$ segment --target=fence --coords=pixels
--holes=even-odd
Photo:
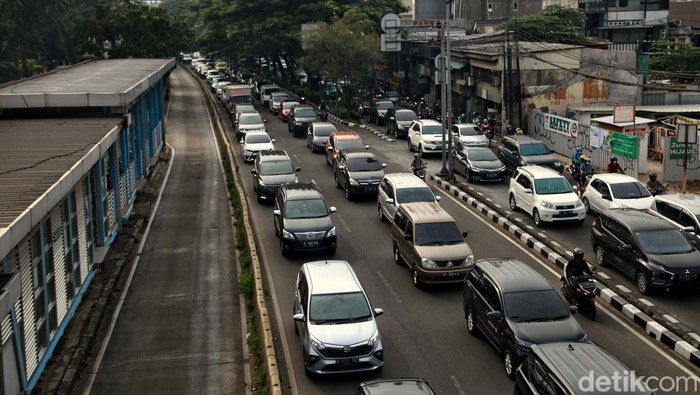
[[[681,181],[683,178],[683,164],[684,160],[676,157],[681,155],[675,155],[671,150],[671,138],[665,137],[663,143],[664,158],[663,167],[663,181]],[[700,160],[698,144],[694,144],[689,147],[688,154],[688,160],[687,164],[688,170],[688,175],[687,180],[696,180],[700,179]]]

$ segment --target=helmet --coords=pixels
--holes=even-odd
[[[615,157],[611,157],[610,160],[612,162],[617,162],[617,158]]]
[[[655,181],[657,178],[657,174],[655,172],[651,172],[649,175],[649,179],[653,181]]]
[[[584,161],[588,158],[584,155],[581,155],[580,159],[583,161]]]
[[[414,158],[419,158],[419,153],[415,153],[414,156]]]
[[[575,248],[573,254],[574,258],[578,260],[582,260],[584,256],[584,253],[582,249],[580,248]]]
[[[581,146],[577,146],[576,148],[576,152],[580,154],[581,153],[583,152],[583,148]]]
[[[520,128],[516,128],[516,134],[521,135],[523,134],[523,130]]]
[[[585,158],[585,162],[590,163],[591,162],[591,158],[587,157]]]

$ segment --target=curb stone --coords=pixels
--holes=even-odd
[[[344,125],[348,126],[361,128],[367,130],[371,132],[376,136],[388,142],[392,142],[397,141],[393,137],[374,127],[364,123],[360,124],[346,121],[334,115],[329,114],[329,120],[335,123]]]
[[[622,313],[637,326],[644,330],[646,334],[675,351],[678,355],[700,367],[700,352],[698,348],[698,341],[700,337],[696,333],[681,328],[687,327],[672,316],[670,321],[654,304],[645,299],[633,298],[630,291],[625,293],[631,301],[620,295],[615,291],[616,285],[611,284],[608,276],[600,276],[604,273],[596,273],[597,295],[604,301]],[[431,173],[430,179],[454,196],[465,202],[519,239],[525,245],[534,250],[562,270],[568,260],[561,255],[571,252],[567,250],[559,252],[554,248],[548,248],[547,244],[556,245],[542,233],[536,233],[536,236],[529,233],[511,221],[507,212],[501,208],[493,209],[461,188],[477,193],[473,189],[460,184],[458,187]],[[563,245],[558,245],[558,249],[563,249]],[[659,317],[658,321],[651,317]],[[666,326],[662,325],[659,321],[663,322]]]

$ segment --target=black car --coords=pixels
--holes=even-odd
[[[304,183],[288,184],[282,185],[279,189],[275,201],[275,206],[273,210],[275,231],[280,240],[282,255],[286,256],[291,252],[300,250],[313,251],[322,250],[332,254],[336,252],[337,242],[336,229],[330,215],[335,212],[337,208],[327,205],[322,195],[312,182],[302,182]]]
[[[394,103],[389,100],[374,100],[370,102],[369,115],[369,122],[371,123],[373,122],[379,125],[385,122],[385,117],[386,111],[390,108],[394,107]]]
[[[253,188],[256,193],[258,202],[270,199],[274,199],[281,185],[285,184],[298,182],[297,174],[302,168],[295,167],[286,152],[282,150],[271,150],[267,151],[261,151],[256,158],[251,172],[254,178]]]
[[[452,159],[453,168],[455,173],[462,174],[466,178],[467,182],[476,181],[493,181],[502,182],[506,177],[506,169],[504,165],[501,161],[491,149],[483,147],[470,147],[462,146],[454,149]]]
[[[539,165],[553,168],[559,172],[563,172],[564,166],[560,161],[544,143],[531,137],[523,135],[512,135],[510,136],[503,136],[497,150],[497,155],[508,169],[514,171],[518,166],[533,165]]]
[[[422,378],[402,377],[403,378],[383,379],[377,379],[361,383],[355,394],[356,395],[392,395],[396,394],[407,395],[436,395],[426,380]]]
[[[318,121],[318,115],[315,109],[309,105],[298,104],[292,107],[289,112],[288,131],[293,134],[294,137],[305,137],[309,126],[313,122]]]
[[[379,162],[373,153],[363,150],[341,150],[334,162],[334,176],[336,188],[345,190],[345,198],[349,200],[358,195],[370,195],[376,197],[378,193],[378,187],[384,175],[385,164]]]
[[[513,380],[518,364],[529,354],[531,345],[565,341],[570,342],[587,341],[586,335],[573,316],[576,306],[567,306],[559,294],[545,278],[527,264],[513,258],[491,258],[478,260],[464,280],[463,299],[464,314],[469,332],[473,335],[482,334],[496,349],[503,359],[506,375]]]
[[[394,136],[394,138],[405,137],[408,135],[408,129],[413,121],[418,119],[418,117],[414,111],[410,109],[393,107],[388,109],[385,114],[386,134]]]
[[[640,293],[648,294],[657,289],[698,289],[700,285],[700,253],[697,239],[692,235],[680,229],[666,220],[644,211],[631,209],[607,209],[592,224],[591,238],[597,264],[603,266],[610,264],[634,280]]]

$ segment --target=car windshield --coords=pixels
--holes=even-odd
[[[270,137],[266,134],[248,134],[247,133],[245,142],[248,144],[265,143],[269,143],[271,142]]]
[[[236,108],[236,112],[239,113],[257,113],[257,111],[253,106],[247,105],[237,105]]]
[[[394,91],[388,91],[384,93],[387,98],[395,97],[399,97],[399,96],[398,92]]]
[[[290,102],[284,101],[286,102],[282,103],[282,108],[284,109],[288,109],[295,105],[300,104],[297,102]]]
[[[393,102],[389,101],[385,101],[387,102],[377,102],[376,105],[377,109],[380,110],[386,110],[390,108],[394,107]]]
[[[276,175],[289,174],[294,173],[294,168],[291,162],[287,160],[281,160],[277,161],[271,161],[261,162],[260,167],[260,175]]]
[[[284,95],[280,96],[273,96],[273,101],[275,102],[279,102],[288,98],[288,96]]]
[[[303,109],[299,109],[295,111],[294,115],[297,117],[313,117],[317,116],[315,110],[309,108],[305,108]]]
[[[536,144],[524,144],[520,146],[520,152],[522,156],[546,155],[550,154],[550,150],[542,143],[538,143]]]
[[[363,158],[350,158],[348,162],[348,170],[354,172],[360,172],[377,171],[382,169],[382,166],[375,157],[367,157]]]
[[[327,137],[333,132],[337,131],[335,127],[331,126],[314,126],[313,132],[314,136],[321,137]]]
[[[551,178],[535,179],[534,184],[536,193],[540,195],[545,195],[560,194],[569,193],[573,191],[571,186],[569,182],[563,177],[554,177],[556,178]]]
[[[318,198],[314,199],[294,200],[286,201],[284,217],[291,219],[308,218],[318,218],[327,216],[329,213],[325,203],[322,199]]]
[[[242,115],[240,118],[239,123],[246,125],[255,124],[259,124],[263,123],[263,121],[260,115],[261,114],[251,114],[249,115]]]
[[[363,142],[359,139],[340,139],[336,140],[336,148],[338,151],[346,149],[360,149],[364,148],[364,146]]]
[[[633,182],[615,183],[610,185],[612,192],[613,197],[617,199],[636,199],[641,198],[650,197],[651,195],[647,189],[639,182]]]
[[[410,121],[418,119],[417,115],[412,111],[399,111],[401,112],[396,112],[395,117],[397,121]]]
[[[475,161],[495,161],[499,160],[497,156],[489,149],[480,149],[476,150],[466,150],[469,159]]]
[[[443,129],[441,125],[424,125],[423,128],[422,133],[426,135],[437,135],[441,134]]]
[[[468,127],[463,127],[459,128],[459,132],[460,136],[474,136],[483,135],[483,132],[476,127],[472,126],[466,126]]]
[[[536,291],[512,292],[503,294],[505,315],[510,319],[516,322],[541,321],[547,321],[558,320],[569,317],[570,312],[556,291],[552,290],[538,290]]]
[[[415,245],[433,246],[448,245],[464,243],[464,238],[456,223],[452,221],[453,222],[420,223],[415,225]]]
[[[647,254],[661,255],[670,254],[677,254],[688,253],[694,249],[679,229],[664,229],[662,230],[648,230],[634,232],[640,247]]]
[[[403,203],[416,202],[434,202],[435,198],[431,190],[426,186],[421,187],[405,188],[397,189],[396,194],[396,199],[399,204]]]
[[[252,103],[252,97],[249,95],[239,95],[237,96],[233,96],[228,100],[231,102],[235,104],[248,104]]]
[[[309,321],[314,324],[329,324],[353,321],[368,320],[372,318],[372,314],[367,300],[362,292],[347,292],[349,293],[323,294],[312,295],[309,304]]]

